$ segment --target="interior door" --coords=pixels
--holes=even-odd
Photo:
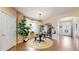
[[[1,12],[0,17],[1,15],[1,28],[0,26],[1,30],[1,37],[0,42],[1,40],[0,46],[0,50],[7,50],[13,46],[16,42],[16,19],[13,15],[11,16],[5,13]]]
[[[2,25],[1,27],[2,23],[1,16],[1,11],[0,13],[0,50],[1,48],[1,41],[2,31],[2,27],[1,29]]]

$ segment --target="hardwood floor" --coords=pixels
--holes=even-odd
[[[10,49],[8,50],[11,51],[79,51],[79,37],[74,38],[66,36],[59,36],[59,38],[55,40],[54,39],[51,41],[54,41],[54,45],[50,47],[51,48],[36,50],[38,49],[31,48],[26,45],[27,42],[23,43],[21,43]]]

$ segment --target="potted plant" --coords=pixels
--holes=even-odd
[[[23,41],[25,41],[25,37],[27,37],[29,33],[31,28],[31,23],[28,27],[27,23],[26,18],[27,17],[23,16],[23,20],[22,18],[21,23],[20,21],[17,27],[17,34],[23,37]]]

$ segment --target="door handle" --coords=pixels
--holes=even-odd
[[[2,34],[2,36],[5,36],[5,34]]]

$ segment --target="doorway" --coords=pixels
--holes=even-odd
[[[59,33],[60,35],[69,36],[73,36],[73,28],[72,21],[61,21],[59,27]]]

